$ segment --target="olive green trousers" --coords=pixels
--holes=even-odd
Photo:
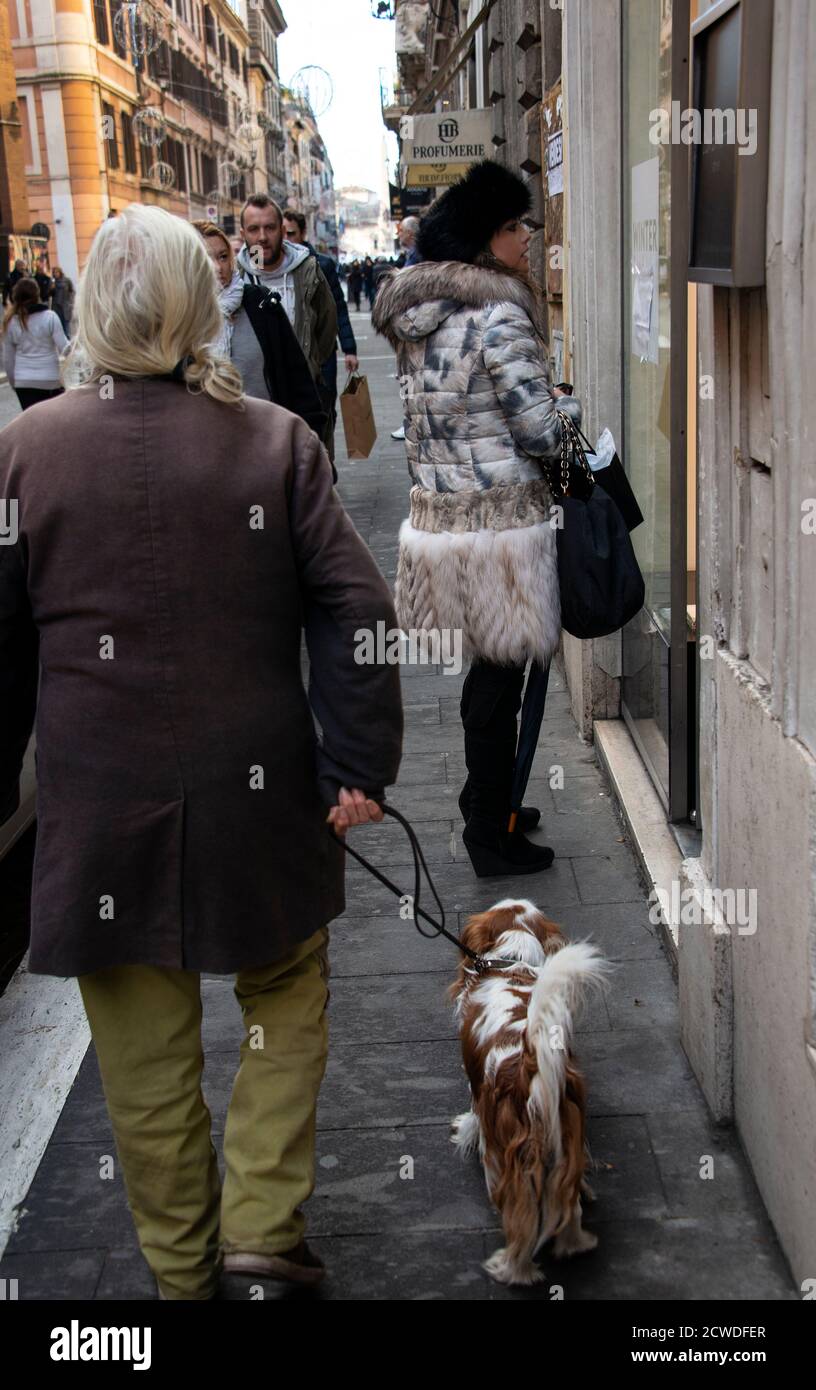
[[[223,1252],[280,1253],[302,1240],[306,1221],[299,1207],[313,1191],[315,1176],[315,1115],[328,1049],[328,928],[323,928],[278,961],[237,973],[234,990],[242,1011],[245,1031],[223,1134],[225,1173],[222,1187],[211,1137],[211,1117],[201,1091],[204,1060],[201,1037],[202,1010],[199,973],[185,970],[142,966],[112,967],[81,976],[78,981],[96,1050],[127,1196],[143,1253],[166,1299],[208,1299],[216,1291]]]

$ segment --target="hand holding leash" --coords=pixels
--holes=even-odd
[[[383,809],[377,802],[366,797],[365,793],[360,788],[347,789],[341,786],[338,797],[338,804],[332,807],[327,817],[327,821],[333,828],[337,835],[343,836],[350,827],[363,824],[382,821],[384,816]]]

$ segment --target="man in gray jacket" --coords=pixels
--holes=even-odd
[[[334,352],[337,335],[337,312],[332,292],[316,260],[307,247],[294,245],[284,239],[283,216],[281,208],[268,194],[258,193],[251,196],[241,212],[241,226],[245,244],[238,256],[238,267],[244,277],[279,294],[316,382],[320,385],[322,363]]]

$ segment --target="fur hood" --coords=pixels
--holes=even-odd
[[[396,348],[400,342],[414,342],[431,334],[453,313],[463,306],[478,308],[504,303],[512,303],[522,308],[529,316],[537,332],[541,332],[539,309],[534,294],[525,283],[512,274],[504,274],[488,268],[459,261],[425,262],[382,276],[372,315],[373,326]]]

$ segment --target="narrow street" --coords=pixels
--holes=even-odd
[[[349,1300],[554,1300],[637,1300],[786,1300],[798,1297],[734,1130],[716,1129],[679,1041],[676,983],[648,913],[645,891],[593,751],[577,736],[562,675],[554,670],[528,801],[543,808],[543,838],[556,849],[552,870],[520,881],[476,879],[461,842],[457,798],[465,775],[458,705],[462,677],[420,666],[402,668],[407,735],[401,778],[389,799],[411,819],[420,837],[453,927],[508,893],[531,897],[575,939],[590,935],[617,967],[608,995],[583,1020],[577,1043],[589,1086],[589,1135],[597,1200],[586,1212],[586,1226],[600,1236],[598,1251],[561,1264],[545,1256],[546,1282],[534,1289],[508,1289],[492,1283],[480,1264],[501,1242],[477,1161],[461,1162],[449,1142],[449,1119],[467,1106],[467,1091],[447,989],[456,954],[445,940],[425,940],[399,915],[396,900],[355,864],[348,869],[348,912],[332,929],[329,1064],[318,1113],[317,1188],[307,1208],[309,1238],[329,1269],[326,1283],[313,1296],[265,1283],[265,1297]],[[100,1158],[115,1153],[92,1045],[53,1133],[0,1266],[0,1278],[18,1279],[21,1299],[138,1300],[156,1296],[153,1281],[139,1251],[120,1177],[100,1179]],[[370,460],[347,462],[338,426],[340,495],[386,576],[393,581],[398,527],[405,513],[408,484],[403,444],[389,437],[402,418],[392,356],[363,313],[351,315],[371,389],[380,438]],[[203,979],[205,1089],[218,1151],[243,1027],[229,978],[209,976]],[[410,856],[402,828],[390,823],[353,833],[355,845],[410,890]],[[564,768],[564,790],[551,790],[547,773],[554,764]],[[716,1182],[701,1175],[711,1156]]]

